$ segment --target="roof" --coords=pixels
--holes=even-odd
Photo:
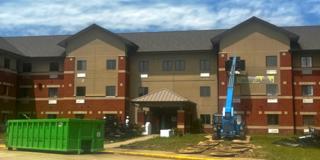
[[[68,41],[70,41],[77,37],[81,36],[83,34],[88,32],[92,30],[99,30],[111,36],[116,38],[118,40],[123,43],[127,46],[134,47],[136,50],[138,47],[138,46],[129,40],[128,40],[120,35],[109,31],[109,30],[106,29],[101,27],[101,26],[94,24],[93,24],[73,35],[68,37],[62,41],[58,43],[60,46],[65,47]]]
[[[216,30],[202,30],[182,31],[160,32],[146,32],[124,33],[120,33],[116,34],[108,31],[114,35],[117,35],[126,41],[131,42],[138,46],[138,52],[154,52],[187,51],[191,51],[212,50],[212,43],[209,41],[214,37],[218,37],[226,33],[224,29],[218,29]],[[56,57],[64,55],[65,49],[58,44],[73,36],[67,35],[53,35],[51,36],[37,36],[15,37],[8,37],[0,38],[0,49],[6,50],[17,54],[29,57]],[[299,36],[298,42],[302,50],[320,50],[320,26],[307,26],[285,27],[277,27],[269,23],[267,24],[275,27],[282,32],[287,34],[294,39],[295,35]],[[257,20],[260,23],[266,23],[268,22]]]
[[[167,89],[163,89],[156,92],[150,93],[140,97],[133,99],[132,102],[189,102],[189,100],[187,98],[183,97],[176,93],[171,90]]]
[[[212,46],[210,39],[223,32],[225,30],[220,29],[216,30],[202,30],[182,31],[160,32],[148,32],[126,33],[120,33],[120,35],[132,41],[139,46],[138,52],[144,52],[167,51],[190,51],[207,50],[211,50]]]
[[[18,37],[6,37],[5,40],[6,40],[12,45],[20,51],[22,52],[22,55],[29,57],[56,57],[64,55],[65,49],[57,44],[69,36],[62,35],[58,35],[56,36],[38,36]]]
[[[256,23],[261,24],[264,26],[268,27],[285,35],[291,40],[297,41],[299,38],[300,37],[296,34],[283,28],[279,27],[275,25],[265,21],[259,18],[255,17],[252,17],[247,20],[227,30],[226,30],[220,34],[216,36],[211,38],[212,43],[219,43],[220,40],[224,37],[228,35],[233,33],[235,31],[246,26]]]
[[[5,39],[0,37],[0,49],[11,52],[12,53],[18,54],[19,55],[23,55],[18,49],[11,44]]]

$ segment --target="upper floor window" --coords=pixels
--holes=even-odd
[[[183,60],[176,60],[175,63],[175,70],[178,71],[184,71],[185,69],[185,61]]]
[[[200,72],[203,73],[211,71],[210,70],[210,65],[209,60],[203,59],[201,60],[200,61]]]
[[[85,71],[87,67],[87,65],[86,60],[78,60],[77,63],[77,70],[80,71]]]
[[[171,60],[163,60],[162,65],[162,70],[165,71],[172,71],[173,69],[173,61]]]
[[[305,96],[313,96],[313,86],[311,85],[302,85],[302,95]]]
[[[106,96],[115,96],[116,94],[116,87],[114,86],[106,86]]]
[[[276,96],[278,92],[278,85],[276,84],[266,84],[266,90],[267,96]]]
[[[59,71],[59,63],[55,62],[51,62],[49,66],[49,71],[51,72],[55,72]]]
[[[58,96],[58,88],[48,88],[48,97],[51,98],[57,98]]]
[[[116,60],[114,59],[109,59],[108,61],[107,59],[106,66],[107,70],[115,70],[116,68]]]
[[[24,97],[29,97],[29,90],[31,89],[27,88],[21,88],[20,91],[20,97],[26,98]]]
[[[200,114],[201,123],[204,124],[210,124],[211,118],[210,114]]]
[[[23,66],[22,71],[25,72],[31,72],[32,70],[32,64],[30,63],[23,63]]]
[[[313,115],[303,115],[303,125],[306,126],[311,126],[315,125],[315,116]]]
[[[209,97],[211,95],[210,90],[210,86],[200,86],[200,97]]]
[[[310,56],[305,56],[301,57],[301,67],[306,68],[308,68],[312,67],[312,57]]]
[[[275,114],[268,114],[267,117],[267,124],[270,125],[278,125],[279,123],[279,115]]]
[[[4,85],[0,85],[0,95],[9,95],[9,86]]]
[[[145,60],[141,60],[143,61],[139,61],[139,72],[142,73],[148,73],[149,71],[149,62]]]
[[[148,87],[139,87],[139,96],[142,96],[148,94]]]
[[[5,58],[4,61],[4,68],[9,69],[10,69],[10,65],[11,61],[9,58]]]
[[[86,87],[80,86],[78,87],[76,87],[76,96],[85,96],[86,94]]]
[[[276,67],[277,65],[277,56],[266,56],[266,66],[269,67]]]

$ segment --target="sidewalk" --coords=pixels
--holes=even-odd
[[[105,149],[104,153],[115,154],[127,155],[138,156],[150,157],[157,158],[173,159],[186,160],[249,160],[252,158],[237,158],[233,157],[229,158],[221,157],[213,157],[204,155],[192,154],[178,154],[173,152],[157,151],[146,150],[126,149],[120,149],[113,148],[109,149]],[[251,160],[255,160],[257,159],[253,159]]]
[[[113,143],[107,144],[104,145],[105,150],[106,149],[114,148],[118,148],[122,145],[125,145],[137,142],[144,141],[160,136],[158,135],[147,135],[149,136],[145,136],[131,139],[125,141]]]

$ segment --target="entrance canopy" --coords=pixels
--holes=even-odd
[[[169,105],[171,104],[175,106],[183,104],[184,105],[189,103],[192,104],[194,103],[192,102],[186,98],[178,94],[171,90],[167,89],[161,89],[161,90],[147,94],[143,96],[133,99],[132,102],[138,104],[154,104],[150,106],[147,107],[150,107],[155,106],[160,107],[155,104],[161,104],[162,107],[164,103],[165,103]],[[165,106],[167,106],[166,104]]]

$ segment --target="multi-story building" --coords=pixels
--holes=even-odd
[[[310,125],[320,130],[320,93],[319,89],[320,83],[319,69],[320,65],[320,26],[279,27],[255,17],[253,17],[230,29],[162,32],[113,33],[95,24],[88,27],[73,35],[12,37],[1,37],[0,42],[0,121],[1,125],[9,118],[59,118],[63,117],[74,118],[91,118],[95,119],[112,118],[118,118],[123,122],[127,115],[136,123],[143,124],[147,121],[152,123],[153,132],[157,132],[162,128],[177,128],[182,131],[188,131],[193,125],[194,119],[200,119],[206,132],[212,129],[212,117],[214,113],[221,112],[225,102],[228,73],[225,68],[225,62],[232,56],[238,56],[245,61],[246,68],[237,76],[234,102],[236,115],[244,121],[249,132],[264,133],[285,133],[304,132]]]

